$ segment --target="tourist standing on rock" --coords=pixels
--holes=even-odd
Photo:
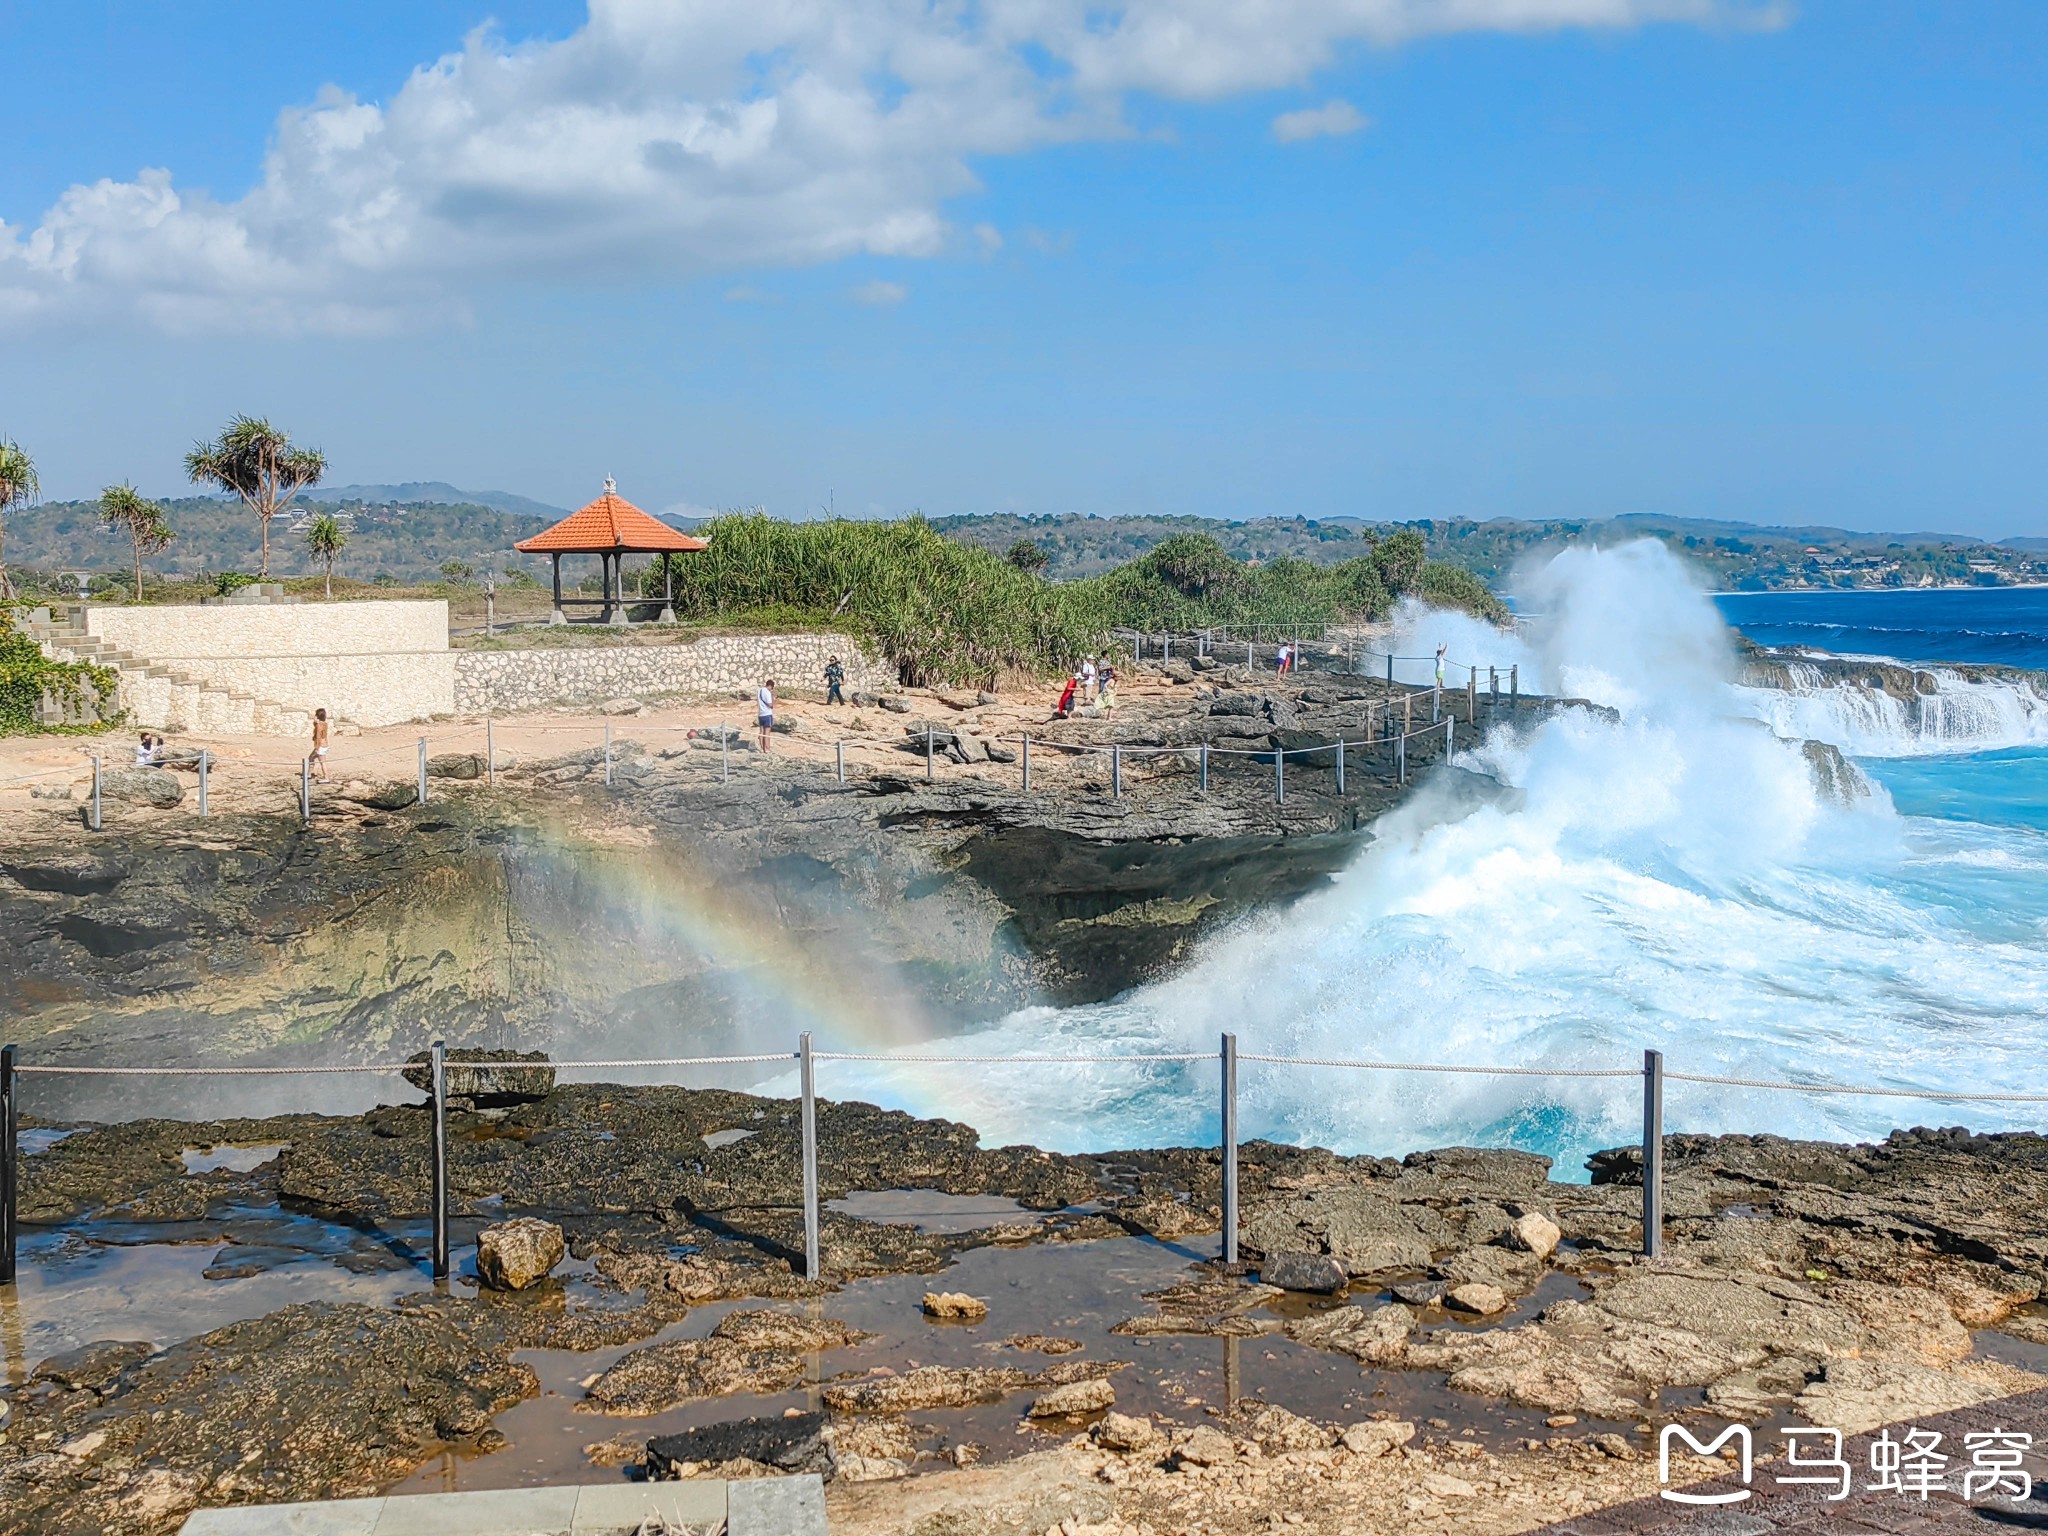
[[[1110,715],[1115,706],[1116,673],[1112,665],[1105,663],[1101,671],[1098,699],[1102,714],[1106,717]]]
[[[1084,658],[1080,673],[1081,692],[1084,702],[1091,702],[1096,698],[1098,689],[1098,673],[1096,663],[1093,657]]]
[[[1076,692],[1081,680],[1081,673],[1077,671],[1067,679],[1057,704],[1054,719],[1061,720],[1069,718],[1073,709]]]
[[[315,710],[312,731],[312,748],[311,757],[313,776],[324,781],[328,777],[325,760],[328,753],[330,726],[326,709],[322,707]]]
[[[1294,651],[1292,642],[1283,642],[1279,648],[1277,666],[1277,675],[1284,678],[1292,669]]]
[[[840,658],[834,654],[829,660],[824,670],[824,679],[828,686],[826,704],[844,704],[842,689],[844,678],[844,670]]]
[[[1435,651],[1434,674],[1434,687],[1432,721],[1440,720],[1442,698],[1445,682],[1447,644],[1439,643]]]
[[[770,736],[774,726],[775,682],[773,678],[767,678],[763,683],[757,694],[758,749],[765,754],[770,751]]]

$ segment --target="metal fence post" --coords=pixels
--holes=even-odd
[[[12,1285],[16,1280],[17,1218],[17,1047],[11,1044],[0,1049],[0,1285]]]
[[[1490,703],[1494,708],[1498,706],[1500,692],[1499,687],[1498,670],[1496,666],[1489,665],[1489,679]]]
[[[99,754],[93,754],[92,759],[91,829],[97,832],[102,830],[102,805],[101,760]]]
[[[202,818],[208,817],[208,798],[210,753],[203,747],[198,754],[197,765],[197,803],[198,815]]]
[[[310,786],[311,782],[310,769],[310,756],[302,759],[301,792],[300,796],[302,821],[305,825],[310,825]]]
[[[1519,710],[1519,664],[1512,664],[1510,671],[1510,706],[1512,710]]]
[[[418,740],[417,804],[424,806],[428,800],[428,775],[427,760],[428,746],[426,737]]]
[[[1120,798],[1122,794],[1120,745],[1113,744],[1111,749],[1112,785],[1113,797]]]
[[[1222,1259],[1227,1264],[1238,1263],[1238,1167],[1237,1036],[1226,1031],[1221,1037],[1222,1147]]]
[[[1476,708],[1477,700],[1476,677],[1476,663],[1468,670],[1468,723],[1476,723]]]
[[[1406,743],[1407,737],[1405,733],[1396,740],[1396,750],[1398,782],[1404,786],[1407,780],[1406,761]]]
[[[1646,1049],[1644,1055],[1643,1082],[1643,1254],[1650,1258],[1660,1258],[1663,1250],[1663,1059],[1661,1051]]]
[[[1336,790],[1341,796],[1345,791],[1345,745],[1341,735],[1336,744]]]
[[[727,727],[722,721],[719,727],[721,751],[721,782],[729,782],[730,758],[730,738]]]
[[[837,782],[842,785],[846,782],[846,777],[844,751],[844,740],[835,742],[835,761]]]
[[[926,777],[928,783],[934,779],[934,731],[932,726],[928,724],[926,731]]]
[[[1276,779],[1276,803],[1284,806],[1285,800],[1284,763],[1285,753],[1285,748],[1276,748],[1275,757]]]
[[[445,1042],[436,1040],[431,1049],[432,1129],[431,1213],[432,1275],[437,1281],[449,1276],[448,1193]]]
[[[1170,633],[1163,637],[1163,660],[1170,663],[1172,656],[1172,637]]]
[[[816,1117],[815,1077],[812,1034],[806,1031],[800,1034],[799,1051],[801,1101],[802,1190],[805,1252],[805,1278],[814,1282],[821,1278],[819,1219],[819,1180]]]
[[[1028,793],[1030,789],[1030,738],[1027,731],[1022,738],[1022,791]]]
[[[1200,777],[1200,791],[1206,794],[1209,788],[1209,746],[1206,742],[1201,745],[1199,755]]]
[[[1394,665],[1394,657],[1391,652],[1387,654],[1386,681],[1387,688],[1391,691],[1394,685],[1393,669]]]
[[[1445,733],[1445,758],[1448,762],[1454,751],[1454,720],[1448,718],[1444,721]]]
[[[486,718],[486,771],[488,784],[494,787],[496,769],[494,735],[494,720]]]
[[[611,786],[613,781],[612,726],[608,720],[604,728],[604,782],[607,787]]]

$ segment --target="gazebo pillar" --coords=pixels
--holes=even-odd
[[[623,550],[611,555],[612,587],[606,622],[618,626],[629,625],[623,587]]]
[[[567,623],[562,608],[561,571],[560,567],[561,557],[560,553],[554,553],[552,557],[553,579],[553,607],[550,625],[561,625]]]
[[[674,624],[676,620],[673,608],[672,595],[672,585],[673,567],[671,557],[666,553],[659,555],[664,575],[664,602],[657,621],[663,624]]]

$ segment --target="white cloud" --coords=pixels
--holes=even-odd
[[[976,6],[903,0],[592,0],[588,23],[563,40],[516,44],[481,29],[459,51],[419,68],[384,105],[361,102],[332,88],[281,115],[257,186],[230,202],[179,188],[170,168],[71,188],[30,227],[0,223],[0,324],[97,316],[180,331],[374,330],[461,317],[469,294],[490,280],[676,281],[722,271],[821,263],[857,254],[927,257],[946,245],[945,202],[975,187],[972,161],[1060,141],[1120,134],[1132,92],[1191,102],[1304,83],[1348,47],[1450,32],[1776,20],[1776,0],[1119,0],[985,0]]]
[[[1361,131],[1370,126],[1370,120],[1347,101],[1333,100],[1320,107],[1298,110],[1277,115],[1272,124],[1273,137],[1280,143],[1294,143],[1316,138],[1345,136]]]
[[[901,303],[908,295],[908,289],[904,285],[884,280],[873,280],[851,289],[851,296],[857,303],[874,307],[886,307]]]
[[[991,257],[1000,252],[1004,244],[1004,238],[999,230],[991,223],[983,222],[975,224],[972,231],[982,255],[986,257]]]

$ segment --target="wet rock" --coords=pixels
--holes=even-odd
[[[831,1473],[833,1456],[825,1440],[826,1415],[814,1412],[785,1417],[757,1417],[719,1423],[650,1439],[647,1444],[647,1465],[651,1478],[675,1478],[678,1466],[704,1467],[742,1459],[786,1473]]]
[[[980,1299],[960,1293],[928,1293],[923,1296],[921,1306],[926,1316],[939,1319],[980,1320],[988,1316],[988,1305]]]
[[[1344,1265],[1327,1254],[1293,1250],[1271,1255],[1261,1263],[1259,1273],[1262,1280],[1284,1290],[1307,1292],[1332,1293],[1342,1290],[1349,1280]]]
[[[1036,1375],[1008,1367],[980,1368],[923,1367],[895,1376],[873,1377],[829,1384],[822,1393],[827,1406],[851,1414],[901,1413],[995,1402],[1015,1391],[1056,1387],[1110,1375],[1124,1363],[1061,1362]]]
[[[1446,1306],[1453,1310],[1478,1315],[1489,1315],[1505,1310],[1508,1303],[1507,1297],[1498,1287],[1480,1282],[1470,1282],[1448,1290],[1444,1299]]]
[[[518,1292],[544,1280],[567,1254],[562,1228],[540,1219],[523,1217],[485,1229],[478,1237],[476,1264],[479,1281],[486,1289]]]
[[[174,774],[159,768],[127,768],[101,772],[101,797],[163,809],[174,807],[184,799],[184,786]]]
[[[463,1099],[482,1106],[500,1106],[544,1100],[555,1086],[555,1073],[545,1052],[501,1052],[459,1047],[445,1052],[444,1087],[449,1099]],[[431,1093],[431,1053],[419,1052],[408,1058],[408,1065],[402,1074],[404,1080],[420,1092]]]
[[[1246,1314],[1283,1292],[1276,1286],[1246,1283],[1227,1275],[1208,1273],[1144,1295],[1159,1308],[1155,1315],[1130,1318],[1116,1324],[1110,1332],[1122,1336],[1146,1336],[1184,1334],[1220,1337],[1252,1337],[1279,1329],[1279,1319],[1250,1317]]]
[[[1158,1428],[1148,1419],[1110,1411],[1092,1430],[1093,1442],[1104,1449],[1122,1453],[1138,1452],[1157,1444],[1161,1437]]]
[[[1344,1449],[1366,1459],[1378,1458],[1411,1442],[1418,1431],[1412,1422],[1386,1420],[1353,1424],[1343,1431],[1339,1442]]]
[[[1394,1363],[1404,1354],[1417,1320],[1413,1312],[1398,1303],[1373,1308],[1341,1307],[1290,1322],[1285,1330],[1291,1339],[1308,1347],[1335,1350],[1368,1365],[1382,1366]]]
[[[1390,1293],[1397,1302],[1416,1307],[1436,1305],[1441,1303],[1447,1288],[1446,1284],[1439,1280],[1405,1282],[1391,1287]]]
[[[1620,1434],[1609,1432],[1590,1437],[1589,1443],[1608,1457],[1619,1460],[1633,1459],[1636,1454],[1634,1446]]]
[[[792,1389],[803,1381],[806,1354],[854,1343],[866,1336],[836,1320],[769,1311],[747,1311],[730,1314],[706,1339],[670,1339],[629,1353],[590,1383],[582,1409],[625,1415],[649,1415],[689,1401],[742,1393],[765,1395]]]
[[[1004,1347],[1017,1350],[1057,1356],[1077,1352],[1083,1348],[1081,1341],[1073,1339],[1038,1335],[1016,1335],[1003,1340]]]
[[[378,810],[400,810],[414,805],[418,798],[416,785],[411,781],[350,779],[341,784],[335,792],[344,800],[356,805]],[[321,791],[317,786],[314,794],[319,795]]]
[[[1053,1388],[1036,1398],[1026,1411],[1030,1418],[1050,1418],[1079,1416],[1109,1408],[1115,1401],[1114,1387],[1107,1379],[1096,1378],[1067,1383]]]
[[[1979,1379],[1901,1361],[1845,1359],[1825,1363],[1819,1379],[1800,1392],[1793,1405],[1808,1422],[1842,1430],[1846,1434],[1860,1434],[1887,1423],[1918,1419],[1983,1402],[2012,1390],[2015,1384],[1992,1371]]]
[[[1436,1249],[1449,1246],[1456,1235],[1441,1213],[1432,1206],[1404,1202],[1380,1190],[1347,1183],[1315,1189],[1253,1210],[1245,1224],[1244,1241],[1262,1254],[1304,1249],[1326,1252],[1352,1276],[1392,1269],[1416,1269],[1428,1266]]]
[[[1540,1212],[1528,1211],[1516,1218],[1501,1241],[1507,1246],[1531,1254],[1538,1258],[1547,1258],[1556,1248],[1562,1236],[1559,1226]]]
[[[31,1382],[53,1382],[74,1391],[89,1391],[103,1396],[123,1373],[157,1353],[155,1346],[146,1342],[103,1340],[93,1342],[43,1360],[30,1373]]]

